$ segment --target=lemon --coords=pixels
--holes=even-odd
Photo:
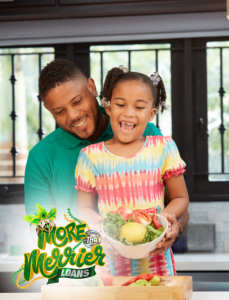
[[[131,243],[136,242],[141,242],[144,240],[146,232],[146,229],[144,225],[138,223],[132,222],[128,223],[127,223],[121,227],[119,238],[121,241],[124,237],[127,241]]]

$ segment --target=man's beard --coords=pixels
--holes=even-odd
[[[94,114],[93,112],[93,118],[95,121],[95,126],[94,130],[92,134],[86,138],[86,139],[79,136],[75,133],[73,132],[67,131],[68,133],[80,140],[88,140],[95,134],[97,130],[99,125],[99,121],[100,111],[98,102],[96,99],[96,109]]]

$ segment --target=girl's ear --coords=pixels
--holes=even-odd
[[[154,119],[155,113],[156,115],[157,109],[156,108],[152,108],[150,114],[148,122],[150,122]]]

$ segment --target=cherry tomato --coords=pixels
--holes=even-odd
[[[150,215],[146,212],[143,210],[136,210],[131,214],[131,218],[134,219],[134,222],[139,223],[145,226],[148,225],[152,223],[152,219]]]
[[[156,230],[157,229],[161,228],[161,225],[157,217],[155,216],[157,215],[153,215],[153,222],[155,226]]]

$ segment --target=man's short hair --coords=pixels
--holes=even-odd
[[[72,62],[65,59],[56,59],[46,65],[41,71],[39,78],[39,94],[42,100],[47,95],[50,90],[61,84],[71,80],[74,79],[86,79],[86,77],[82,71]]]

